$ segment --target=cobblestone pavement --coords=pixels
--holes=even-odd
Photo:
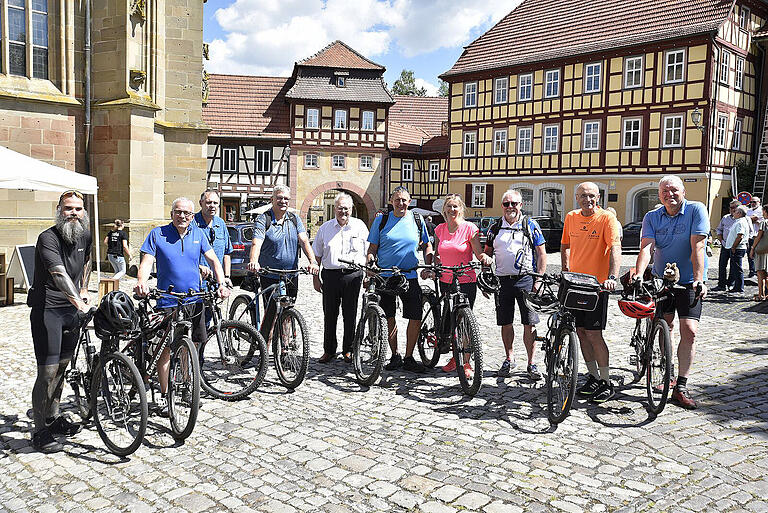
[[[28,411],[35,370],[26,306],[20,305],[0,309],[0,421],[0,511],[236,511],[315,512],[419,511],[436,513],[471,510],[490,513],[528,511],[768,511],[768,479],[766,355],[768,351],[768,327],[756,314],[723,318],[718,307],[706,303],[695,367],[689,386],[701,407],[693,413],[670,404],[656,420],[646,413],[644,387],[631,383],[627,340],[633,323],[611,302],[606,336],[612,353],[612,378],[618,386],[617,398],[599,407],[578,400],[570,417],[554,429],[546,422],[546,399],[542,382],[530,382],[521,371],[504,380],[494,375],[503,355],[490,301],[480,296],[476,307],[481,327],[487,370],[482,389],[473,400],[462,396],[456,376],[435,370],[419,375],[389,371],[381,383],[366,390],[356,385],[350,368],[340,360],[325,366],[315,363],[322,352],[322,315],[319,298],[305,276],[301,283],[298,307],[309,320],[312,342],[312,361],[307,381],[292,394],[277,384],[273,368],[268,373],[268,383],[246,400],[232,404],[205,398],[195,431],[184,445],[174,445],[165,420],[151,417],[145,444],[125,461],[108,453],[92,425],[65,442],[65,452],[53,456],[36,453],[30,448]],[[524,365],[524,349],[517,341],[518,372]],[[72,410],[71,393],[67,387],[65,406]],[[122,286],[129,289],[134,281],[125,279]]]

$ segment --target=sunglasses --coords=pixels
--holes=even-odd
[[[76,190],[67,190],[61,194],[59,199],[59,203],[65,199],[69,197],[74,196],[81,200],[85,199],[82,193]]]
[[[176,215],[187,217],[192,217],[194,214],[194,212],[188,211],[179,210],[175,210],[172,212]]]
[[[502,203],[503,207],[518,206],[522,204],[522,202],[504,201]]]

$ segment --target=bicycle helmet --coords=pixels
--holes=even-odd
[[[656,306],[654,300],[646,297],[637,299],[623,298],[618,301],[618,305],[623,314],[629,317],[637,319],[650,318],[654,315]]]
[[[137,317],[134,305],[131,299],[125,292],[119,291],[113,291],[103,297],[97,310],[94,316],[94,327],[96,335],[100,338],[113,337],[119,333],[133,329],[137,321]]]
[[[541,285],[537,291],[523,291],[523,296],[527,307],[531,310],[545,314],[551,314],[557,311],[559,307],[559,302],[557,297],[548,287]]]
[[[404,274],[398,273],[387,278],[385,286],[386,289],[396,294],[403,294],[407,293],[409,288],[409,284],[407,279]]]
[[[240,286],[242,290],[252,292],[257,292],[260,288],[260,282],[259,277],[257,274],[249,272],[243,279]]]
[[[500,285],[499,279],[491,269],[485,269],[478,274],[477,279],[477,285],[480,290],[485,293],[489,294],[493,294],[499,291]]]

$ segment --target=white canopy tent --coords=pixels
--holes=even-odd
[[[98,190],[97,181],[95,177],[67,170],[44,162],[0,146],[0,189],[24,189],[57,192],[62,192],[73,189],[94,196],[94,206],[93,219],[94,225],[93,237],[96,247],[97,279],[100,280],[100,239],[98,231]]]
[[[254,208],[244,212],[246,214],[262,214],[268,212],[272,207],[272,202],[266,204],[259,207]],[[290,207],[287,210],[295,214],[299,212],[297,209]]]

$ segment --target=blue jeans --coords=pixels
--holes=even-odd
[[[109,261],[112,266],[115,273],[112,278],[115,279],[119,279],[126,274],[126,263],[124,258],[125,257],[111,254],[107,255]]]
[[[718,288],[723,289],[727,288],[729,282],[727,279],[727,268],[729,260],[731,255],[730,250],[722,246],[720,252],[718,266]]]
[[[730,271],[728,283],[732,285],[732,292],[743,292],[744,288],[744,273],[742,267],[742,261],[746,253],[746,249],[730,249],[731,256],[730,259]]]

